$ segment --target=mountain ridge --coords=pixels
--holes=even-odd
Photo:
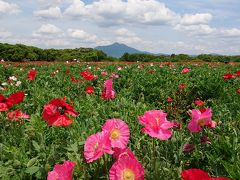
[[[107,54],[108,55],[113,57],[120,58],[124,53],[135,54],[153,54],[145,51],[141,51],[134,48],[121,43],[116,42],[114,43],[109,45],[103,46],[98,46],[93,49],[95,49],[100,50]]]

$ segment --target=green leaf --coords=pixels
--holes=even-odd
[[[40,167],[34,166],[27,168],[25,172],[31,175],[32,175],[39,171],[40,169]]]
[[[36,151],[40,152],[40,148],[41,149],[37,142],[36,141],[32,141],[32,143]]]

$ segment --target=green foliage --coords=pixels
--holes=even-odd
[[[84,61],[101,61],[112,60],[112,58],[111,57],[107,57],[107,55],[101,51],[92,49],[93,48],[86,48],[64,49],[42,49],[31,46],[28,46],[20,44],[13,45],[9,44],[4,44],[0,43],[0,59],[3,59],[7,61],[42,61],[40,60],[49,61],[71,61],[75,60]]]
[[[66,160],[71,160],[77,163],[73,177],[77,179],[107,179],[109,169],[114,161],[109,154],[92,163],[86,164],[83,154],[84,142],[88,136],[100,131],[107,118],[122,118],[129,126],[131,133],[130,141],[128,145],[142,164],[145,170],[145,179],[180,179],[180,174],[183,170],[191,168],[201,168],[214,177],[221,176],[228,177],[234,180],[239,179],[240,159],[240,142],[239,138],[240,126],[240,95],[235,92],[239,87],[240,78],[225,80],[222,74],[239,70],[240,66],[222,65],[218,67],[211,67],[206,65],[198,66],[188,66],[191,71],[187,74],[180,73],[184,66],[180,65],[159,67],[159,65],[147,65],[142,69],[134,65],[124,66],[121,71],[117,71],[118,65],[102,65],[99,70],[94,64],[89,64],[92,73],[100,77],[96,80],[83,83],[72,83],[69,76],[73,75],[81,80],[80,72],[86,69],[85,65],[81,66],[77,65],[67,66],[63,64],[55,64],[55,66],[48,65],[34,66],[38,72],[35,81],[26,81],[27,73],[31,66],[22,68],[11,65],[5,67],[0,64],[0,83],[7,81],[9,76],[15,76],[23,83],[18,87],[11,85],[6,86],[5,91],[0,91],[5,97],[17,91],[23,91],[27,94],[23,103],[15,106],[11,109],[18,109],[31,115],[31,119],[14,122],[9,121],[6,112],[0,112],[0,179],[46,179],[47,173],[52,170],[55,164],[62,163]],[[160,141],[140,132],[142,127],[138,122],[137,117],[152,109],[160,109],[168,113],[168,120],[177,120],[181,125],[181,129],[173,128],[173,135],[168,141]],[[49,127],[41,116],[44,105],[54,98],[62,98],[65,96],[71,100],[75,109],[80,114],[75,118],[71,117],[74,123],[67,127]],[[215,129],[205,128],[202,132],[194,134],[189,132],[187,125],[191,118],[186,112],[197,107],[193,102],[197,99],[205,100],[205,107],[213,108],[213,118],[218,124]],[[100,98],[103,82],[110,77],[100,75],[102,71],[119,74],[120,78],[114,80],[113,85],[117,95],[116,99],[109,101]],[[196,148],[192,153],[183,153],[183,147],[184,143],[194,143]],[[85,90],[88,85],[94,86],[96,94],[86,95]],[[204,144],[200,142],[200,137],[207,134],[212,144]],[[177,87],[180,83],[184,83],[187,87],[181,90]],[[60,71],[54,76],[50,76],[58,69]],[[167,102],[168,97],[173,99],[172,103]],[[66,69],[71,71],[69,75],[65,74]]]

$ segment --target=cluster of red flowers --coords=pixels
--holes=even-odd
[[[224,79],[232,79],[236,77],[239,77],[240,75],[240,71],[239,69],[236,73],[235,71],[235,74],[227,73],[223,75]]]
[[[92,74],[90,71],[86,70],[81,72],[82,77],[86,80],[93,80],[99,77],[97,76]]]
[[[3,111],[5,112],[11,109],[13,106],[14,105],[20,104],[24,99],[25,94],[23,93],[25,92],[17,92],[13,94],[12,94],[7,98],[0,94],[0,112]],[[24,118],[29,118],[30,116],[24,113],[23,113],[19,110],[15,110],[11,112],[9,112],[7,113],[8,119],[12,121],[17,121]]]

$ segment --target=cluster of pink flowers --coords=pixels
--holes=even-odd
[[[88,137],[85,143],[84,148],[84,155],[87,162],[88,163],[98,159],[105,153],[111,154],[116,158],[116,162],[112,166],[109,174],[110,180],[129,179],[144,179],[144,170],[142,166],[136,158],[130,149],[126,148],[130,137],[130,131],[127,124],[123,120],[119,119],[108,119],[102,128],[102,131],[92,135]]]
[[[101,97],[104,99],[114,99],[115,97],[115,92],[113,88],[113,80],[111,79],[107,80],[105,80],[104,83],[104,88],[102,92]]]

